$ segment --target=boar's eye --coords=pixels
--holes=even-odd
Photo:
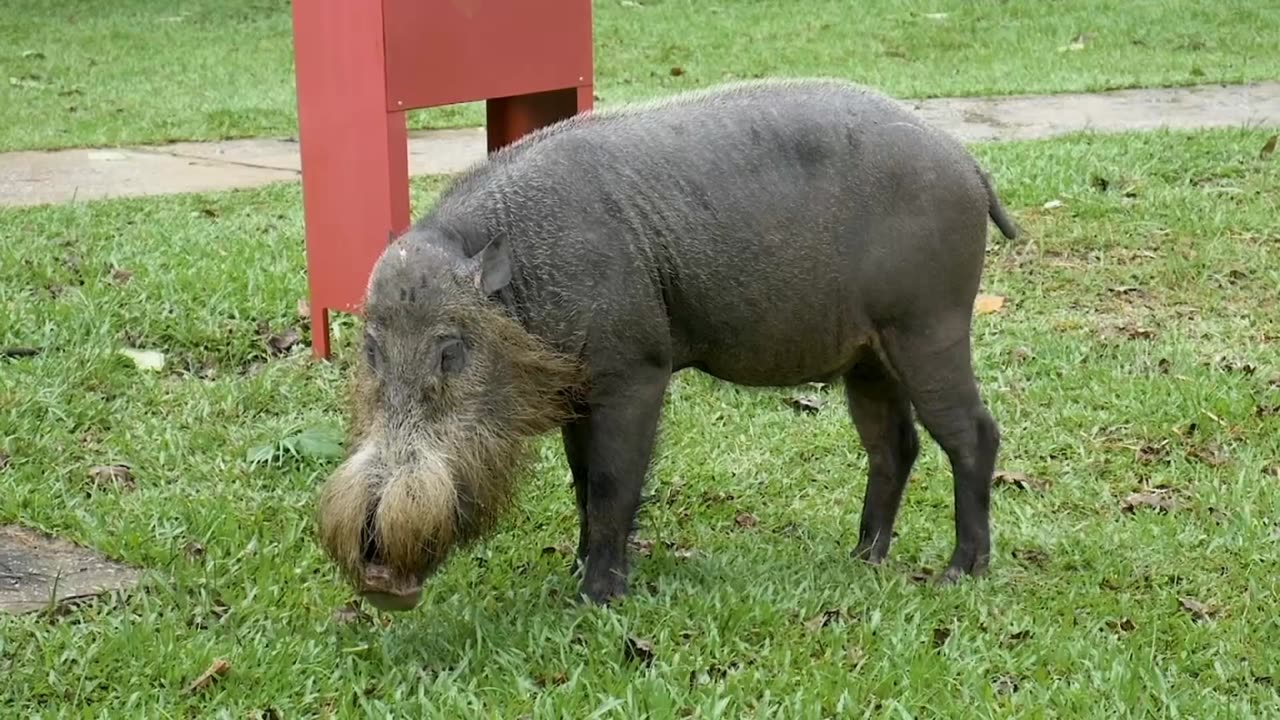
[[[377,347],[372,335],[367,332],[364,336],[364,348],[366,361],[371,368],[376,368],[377,362]]]
[[[466,349],[462,340],[454,338],[446,341],[441,345],[439,363],[440,372],[445,375],[454,374],[462,370],[466,361]]]

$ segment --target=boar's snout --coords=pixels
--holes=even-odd
[[[402,575],[395,573],[392,569],[382,565],[370,564],[365,567],[360,583],[359,591],[362,596],[377,608],[386,611],[406,611],[414,609],[420,601],[422,592],[422,581],[416,574]]]
[[[337,468],[321,490],[317,519],[321,543],[358,591],[378,607],[408,610],[417,605],[424,579],[436,569],[456,541],[457,493],[448,463],[439,451],[419,443],[414,452],[405,452],[401,446],[377,435],[364,439],[349,459]]]

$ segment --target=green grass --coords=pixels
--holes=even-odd
[[[1258,0],[1060,0],[1050,3],[1039,0],[723,0],[713,3],[690,0],[598,0],[594,4],[598,93],[603,105],[738,78],[768,75],[837,75],[868,83],[903,97],[1078,91],[1140,86],[1165,86],[1280,78],[1280,59],[1273,42],[1280,33],[1280,15]],[[107,145],[295,133],[295,120],[289,4],[283,0],[141,0],[49,2],[42,0],[7,0],[0,30],[0,150]],[[483,117],[475,103],[412,114],[413,127],[480,125]],[[1083,35],[1083,49],[1063,50]]]
[[[565,463],[551,437],[517,508],[491,540],[457,556],[430,582],[423,608],[339,626],[330,615],[350,597],[310,536],[313,492],[335,460],[305,456],[252,466],[245,453],[304,429],[342,426],[342,367],[352,355],[350,319],[340,322],[337,364],[315,364],[302,352],[271,358],[258,334],[294,325],[304,284],[298,188],[292,184],[244,192],[0,211],[0,344],[44,347],[35,358],[0,361],[0,441],[12,460],[0,474],[0,522],[21,522],[67,535],[150,571],[142,588],[64,613],[0,618],[0,716],[225,717],[377,716],[418,717],[1137,717],[1241,718],[1274,715],[1280,678],[1280,220],[1277,205],[1280,163],[1257,159],[1265,132],[1217,131],[1089,137],[979,147],[1028,240],[993,244],[984,291],[1008,297],[1004,312],[975,320],[977,364],[987,397],[1005,432],[1001,467],[1045,481],[1045,489],[997,488],[992,509],[997,552],[990,577],[949,589],[914,583],[911,574],[944,564],[952,543],[950,477],[940,451],[926,441],[888,566],[876,571],[850,560],[866,465],[833,387],[818,414],[798,414],[783,402],[786,393],[742,390],[690,373],[673,385],[641,537],[653,542],[652,556],[637,559],[631,597],[611,611],[575,605],[566,555],[542,550],[574,541],[575,516]],[[106,462],[131,463],[138,483],[134,491],[91,488],[86,468]],[[1154,485],[1173,488],[1181,505],[1169,513],[1121,510],[1126,495]],[[167,352],[166,370],[142,372],[114,352],[125,345]],[[202,694],[184,695],[183,688],[220,656],[232,664],[230,675]],[[628,634],[653,642],[652,665],[628,663],[622,650]],[[1204,623],[1179,607],[1183,597],[1217,608]],[[817,630],[806,623],[831,609],[840,615]],[[134,272],[126,285],[111,281],[113,267]],[[743,511],[760,520],[752,529],[734,523]],[[421,207],[434,185],[415,186]]]

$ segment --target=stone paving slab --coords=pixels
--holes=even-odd
[[[234,189],[297,179],[299,175],[298,143],[285,139],[255,139],[210,143],[185,143],[111,150],[73,150],[0,154],[0,206],[22,206],[117,197]],[[1138,130],[1265,126],[1280,127],[1280,82],[1234,86],[1210,85],[1183,88],[1122,90],[1102,93],[982,98],[948,98],[908,101],[921,115],[968,142],[1039,139],[1079,131],[1112,132]],[[409,147],[410,175],[456,173],[484,156],[485,137],[483,128],[411,133]]]
[[[0,614],[21,614],[88,599],[109,592],[128,589],[139,581],[142,572],[134,568],[114,562],[89,549],[50,535],[17,525],[0,526]]]

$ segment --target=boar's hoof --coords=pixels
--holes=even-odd
[[[371,565],[365,569],[360,589],[361,595],[375,607],[384,611],[406,611],[414,609],[420,601],[422,592],[421,582],[414,578],[396,577],[388,568],[378,565]]]
[[[624,597],[627,592],[627,584],[625,578],[611,572],[606,574],[603,578],[593,578],[589,576],[581,585],[580,594],[589,602],[597,605],[606,606]]]
[[[853,558],[872,565],[879,565],[886,559],[888,552],[888,547],[879,547],[879,544],[871,541],[861,541],[854,549],[851,554]]]
[[[989,560],[984,556],[975,556],[970,562],[960,562],[955,558],[942,574],[937,577],[936,583],[941,586],[953,585],[967,577],[980,577],[986,574]]]

